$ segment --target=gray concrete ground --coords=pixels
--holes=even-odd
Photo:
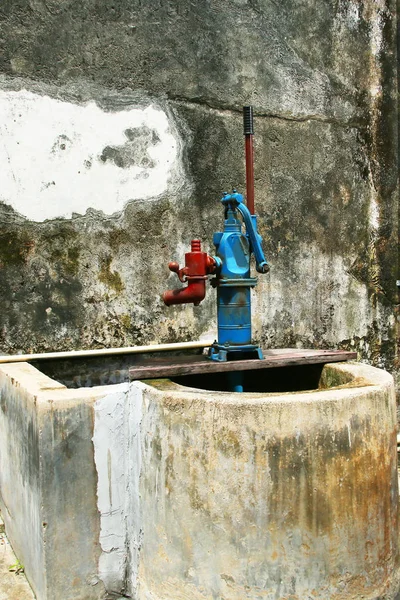
[[[19,564],[10,544],[5,534],[3,522],[0,514],[0,600],[34,600],[35,597],[29,585],[23,572],[18,569]]]

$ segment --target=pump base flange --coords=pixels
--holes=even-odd
[[[223,362],[235,360],[252,359],[262,359],[264,358],[262,350],[259,346],[251,344],[243,345],[231,345],[227,344],[221,345],[214,341],[214,344],[210,347],[208,357],[214,361]]]

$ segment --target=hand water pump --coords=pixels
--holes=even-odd
[[[270,267],[265,259],[261,244],[261,237],[257,231],[257,218],[254,213],[253,114],[252,106],[243,108],[243,116],[246,154],[246,185],[247,207],[244,203],[242,195],[235,190],[231,194],[225,193],[221,199],[225,213],[224,232],[216,232],[213,237],[216,254],[211,256],[201,250],[201,241],[197,239],[191,241],[191,251],[185,254],[185,265],[182,269],[177,262],[169,262],[169,269],[177,274],[180,280],[187,283],[187,287],[168,291],[163,294],[164,303],[168,306],[176,304],[189,303],[199,305],[206,293],[205,285],[209,275],[215,275],[210,284],[217,289],[218,340],[210,347],[209,358],[215,361],[223,361],[252,358],[263,359],[261,347],[252,343],[251,324],[251,305],[250,290],[257,285],[257,278],[250,275],[250,258],[254,255],[257,273],[267,273]],[[234,391],[243,391],[243,386],[239,381],[231,384]]]

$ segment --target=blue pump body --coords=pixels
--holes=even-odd
[[[210,359],[218,361],[223,361],[242,358],[263,358],[262,352],[259,346],[252,344],[251,319],[251,305],[250,290],[257,285],[257,278],[251,277],[250,270],[250,264],[251,254],[255,254],[256,270],[261,273],[269,272],[269,267],[264,255],[261,245],[261,238],[257,231],[257,220],[255,215],[251,215],[244,203],[242,195],[235,191],[231,194],[224,194],[221,200],[225,208],[225,218],[224,231],[215,233],[213,239],[216,249],[215,259],[218,267],[217,277],[212,281],[217,289],[218,342],[214,343],[210,350]],[[245,234],[243,230],[243,221],[245,225]]]

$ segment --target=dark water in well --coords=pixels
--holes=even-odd
[[[323,364],[305,365],[252,370],[242,372],[244,392],[289,392],[307,390],[318,389],[322,370]],[[212,373],[208,374],[190,375],[170,378],[173,382],[190,387],[218,391],[230,391],[227,373]]]

